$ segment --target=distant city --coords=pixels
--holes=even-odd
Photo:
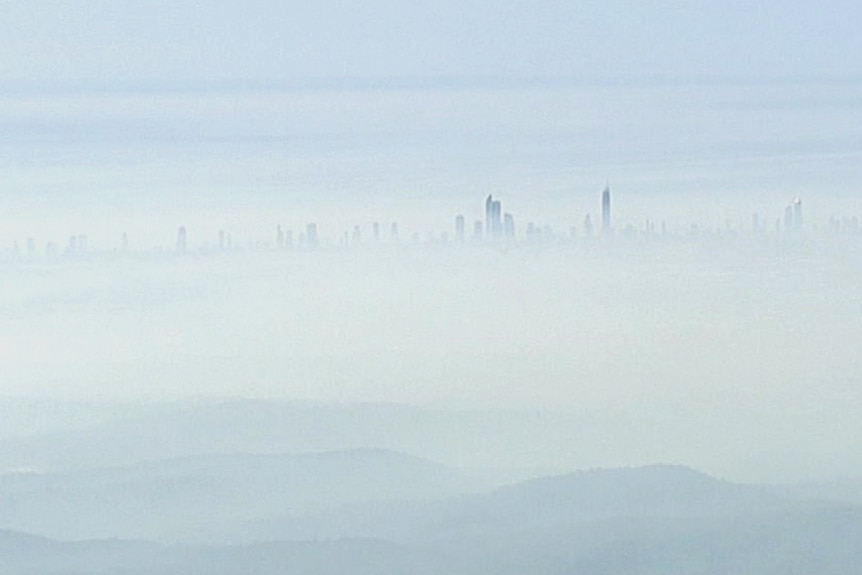
[[[276,223],[270,239],[241,242],[235,240],[231,232],[221,228],[216,237],[198,237],[183,224],[178,227],[174,245],[165,239],[159,248],[137,251],[152,251],[177,254],[226,252],[252,250],[294,250],[340,249],[379,244],[446,245],[488,245],[507,246],[618,240],[623,241],[689,241],[710,238],[773,238],[796,241],[815,230],[819,236],[861,237],[859,216],[830,217],[827,227],[806,228],[802,200],[797,197],[787,204],[783,211],[771,216],[754,213],[749,226],[700,228],[696,223],[683,231],[670,231],[665,223],[645,220],[640,227],[627,223],[619,229],[614,227],[611,187],[607,185],[601,192],[600,201],[601,216],[600,225],[596,228],[591,214],[587,213],[580,226],[573,225],[563,232],[533,221],[520,224],[513,213],[504,211],[502,201],[489,194],[484,201],[484,218],[473,220],[470,229],[465,214],[455,215],[453,229],[410,233],[402,238],[398,221],[383,223],[375,221],[364,227],[358,224],[333,236],[321,237],[317,222],[309,222],[297,231]],[[36,237],[28,237],[24,247],[16,240],[9,251],[14,259],[62,258],[101,253],[128,254],[134,251],[128,233],[123,233],[116,246],[91,250],[87,233],[71,234],[65,242],[49,240],[40,243]]]

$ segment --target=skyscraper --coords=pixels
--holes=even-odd
[[[784,212],[784,229],[786,234],[791,234],[795,231],[794,220],[793,205],[786,205]]]
[[[178,230],[176,244],[176,251],[181,254],[185,254],[187,247],[187,237],[186,228],[182,225]]]
[[[503,226],[501,204],[500,200],[494,200],[492,195],[488,195],[485,202],[485,229],[486,237],[493,238],[498,238],[502,236],[503,232]]]
[[[802,231],[803,223],[802,204],[801,199],[797,197],[794,199],[793,206],[793,210],[794,214],[793,219],[794,229],[797,233]]]
[[[498,199],[492,202],[492,235],[495,239],[500,237],[502,234],[502,222],[501,203]]]
[[[493,201],[493,197],[490,193],[485,200],[485,235],[489,238],[492,234],[492,221]]]
[[[609,233],[611,229],[611,199],[609,186],[606,186],[602,194],[602,229],[603,233]]]
[[[463,242],[465,239],[465,219],[463,215],[457,215],[455,219],[455,238],[457,242]]]
[[[506,213],[504,216],[504,220],[503,229],[504,235],[507,240],[513,240],[515,237],[515,223],[513,215],[510,213]]]

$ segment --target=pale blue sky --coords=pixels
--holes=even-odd
[[[92,0],[45,1],[3,2],[0,20],[0,82],[8,84],[76,83],[188,84],[260,82],[293,83],[340,80],[542,79],[697,78],[843,78],[860,76],[862,8],[850,0],[727,2],[697,0],[644,2],[620,0],[575,2],[558,0],[491,2],[484,0],[417,2],[370,0],[362,3],[340,0],[300,3],[254,0],[240,2]]]

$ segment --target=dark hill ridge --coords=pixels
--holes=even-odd
[[[132,466],[53,474],[13,474],[0,477],[0,526],[67,539],[117,537],[139,539],[221,541],[223,532],[233,532],[232,525],[276,515],[290,516],[311,514],[346,505],[382,501],[417,501],[448,497],[464,492],[467,484],[460,474],[444,466],[405,454],[380,449],[357,449],[322,453],[258,455],[248,454],[197,456],[136,464]]]
[[[582,471],[564,475],[540,478],[501,488],[489,493],[462,497],[448,507],[441,521],[457,527],[447,533],[487,533],[503,529],[521,530],[559,528],[608,520],[646,518],[705,518],[776,512],[789,507],[787,503],[760,488],[724,482],[682,466],[657,465],[647,467]]]
[[[102,406],[79,406],[73,413],[55,417],[56,426],[42,426],[42,432],[34,435],[0,437],[0,472],[31,470],[47,472],[87,470],[216,453],[305,453],[374,447],[411,454],[457,467],[491,471],[496,485],[516,479],[569,469],[576,464],[558,459],[558,452],[571,450],[569,430],[589,423],[578,414],[427,407],[393,403],[364,403],[300,402],[273,400],[226,399],[222,400],[181,401],[174,403],[109,404]],[[49,413],[59,410],[24,404],[24,412]],[[5,412],[14,412],[15,405],[7,406]]]
[[[581,471],[564,475],[539,478],[499,489],[490,494],[475,498],[482,504],[516,506],[526,510],[565,511],[582,517],[599,518],[652,515],[661,516],[721,515],[744,510],[750,511],[782,504],[778,499],[759,487],[740,485],[716,479],[686,467],[670,465],[655,465],[642,467]]]
[[[409,451],[398,446],[408,429],[439,431],[446,428],[448,415],[409,405],[378,403],[349,404],[232,399],[220,401],[184,402],[135,406],[123,405],[116,407],[127,415],[123,419],[103,421],[94,417],[94,425],[27,437],[6,438],[0,442],[0,470],[31,469],[49,471],[74,470],[130,465],[144,461],[162,460],[220,453],[294,453],[362,449],[373,446],[395,451]],[[458,432],[454,430],[440,440],[450,442]]]
[[[458,496],[439,501],[384,503],[343,507],[319,515],[272,518],[246,525],[244,530],[258,539],[337,537],[367,535],[405,542],[513,536],[524,532],[543,533],[582,528],[602,522],[656,520],[695,519],[711,520],[729,517],[780,513],[795,507],[761,487],[735,484],[719,480],[682,466],[658,465],[638,468],[593,470],[531,480],[485,492]],[[797,507],[808,507],[808,503],[798,503]]]
[[[0,531],[0,571],[5,575],[55,575],[76,573],[122,573],[128,575],[206,573],[210,575],[270,574],[337,575],[421,575],[425,574],[470,575],[477,573],[554,575],[561,574],[725,575],[730,572],[757,575],[799,574],[855,575],[862,560],[862,510],[851,506],[813,504],[780,499],[759,488],[719,481],[682,466],[655,466],[638,468],[594,470],[532,480],[482,494],[419,503],[389,502],[387,511],[364,520],[378,523],[356,537],[324,537],[303,541],[288,541],[272,532],[268,542],[239,545],[161,545],[138,541],[103,540],[64,542]],[[345,518],[334,508],[329,517],[333,534]],[[185,470],[201,470],[200,463],[170,462]],[[397,454],[374,452],[378,457],[400,459]],[[355,454],[341,452],[335,456],[351,460]],[[382,511],[378,503],[364,509]],[[391,533],[382,538],[375,530]]]
[[[7,532],[0,535],[0,571],[5,575],[80,575],[92,573],[134,575],[186,575],[193,573],[212,575],[284,575],[329,574],[374,575],[391,573],[444,574],[451,564],[441,566],[428,551],[367,539],[350,539],[321,542],[271,542],[240,546],[225,545],[221,546],[159,545],[145,542],[116,540],[94,540],[78,542],[63,542]],[[29,545],[7,544],[7,540],[30,541]]]

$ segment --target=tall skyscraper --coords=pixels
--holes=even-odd
[[[503,234],[503,226],[501,204],[500,200],[494,200],[492,194],[486,198],[485,205],[485,232],[487,237],[492,238],[500,238]]]
[[[485,235],[490,238],[492,234],[492,221],[493,201],[493,197],[490,193],[485,200]]]
[[[455,219],[455,238],[458,243],[465,241],[465,219],[463,215],[457,215]]]
[[[515,223],[513,215],[510,213],[506,213],[504,216],[503,229],[503,234],[507,240],[514,240],[515,236]]]
[[[501,203],[498,199],[492,202],[492,236],[496,239],[502,236],[502,222]]]
[[[611,198],[609,185],[608,187],[607,185],[602,194],[602,229],[603,233],[609,233],[611,229]]]
[[[276,245],[278,249],[283,249],[284,245],[284,234],[281,225],[278,225],[276,235]]]
[[[803,222],[802,203],[799,197],[795,198],[793,203],[794,221],[794,230],[797,232],[802,232]]]

